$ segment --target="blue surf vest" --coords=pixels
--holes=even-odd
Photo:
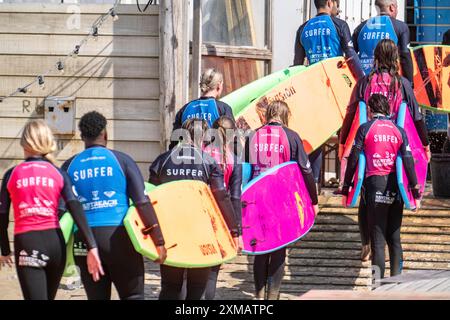
[[[335,26],[330,16],[326,15],[320,15],[322,16],[317,16],[308,21],[300,37],[300,41],[305,50],[309,63],[313,64],[326,59],[344,55],[340,42],[339,36]]]
[[[389,39],[393,40],[397,45],[398,41],[398,38],[391,20],[390,16],[379,16],[369,19],[361,30],[358,37],[359,56],[362,67],[366,75],[370,73],[373,67],[374,59],[374,51],[379,41],[385,39]]]
[[[209,126],[212,127],[213,123],[220,117],[216,101],[213,97],[210,99],[201,99],[195,100],[189,103],[185,109],[182,115],[182,123],[189,119],[194,118],[206,120]]]
[[[115,155],[108,149],[101,147],[94,147],[85,150],[74,158],[69,167],[68,173],[78,194],[78,198],[84,208],[89,226],[91,227],[114,226],[122,226],[124,218],[129,208],[129,202],[127,194],[127,185],[125,175]]]

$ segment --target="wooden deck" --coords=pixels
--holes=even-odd
[[[381,280],[381,286],[375,289],[376,292],[419,292],[426,293],[424,292],[437,293],[446,293],[450,296],[450,271],[419,271],[411,272],[401,275]]]
[[[450,300],[450,271],[444,271],[422,270],[420,271],[413,271],[397,276],[381,280],[381,285],[370,292],[342,291],[329,291],[313,290],[301,296],[299,300],[391,300]]]

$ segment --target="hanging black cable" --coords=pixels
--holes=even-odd
[[[147,10],[149,6],[153,4],[154,0],[149,0],[143,10],[141,8],[139,2],[139,0],[136,0],[137,5],[138,9],[141,13],[143,13]]]

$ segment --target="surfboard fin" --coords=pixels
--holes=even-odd
[[[256,202],[252,202],[242,201],[242,208],[246,208],[248,205],[252,204],[256,204]]]

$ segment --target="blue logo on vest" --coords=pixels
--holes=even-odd
[[[209,127],[212,127],[212,124],[220,117],[215,99],[211,98],[212,99],[201,99],[195,100],[189,103],[182,115],[182,122],[183,124],[186,120],[194,118],[206,120],[208,123]]]
[[[126,178],[118,161],[115,156],[110,150],[100,147],[96,147],[87,149],[74,158],[68,170],[68,173],[78,193],[78,197],[84,208],[88,222],[90,227],[113,226],[119,226],[123,225],[123,220],[129,208],[129,202],[126,190],[127,189]]]
[[[390,17],[388,16],[379,16],[369,19],[361,30],[358,37],[359,56],[362,67],[366,75],[370,73],[373,67],[374,61],[374,51],[377,45],[381,40],[386,39],[390,39],[397,44],[398,40],[395,30]]]
[[[326,15],[316,16],[309,21],[304,28],[303,32],[300,36],[300,41],[305,50],[309,63],[312,64],[319,62],[328,58],[332,58],[338,56],[342,56],[343,52],[340,44],[340,40],[335,26],[330,16]]]

